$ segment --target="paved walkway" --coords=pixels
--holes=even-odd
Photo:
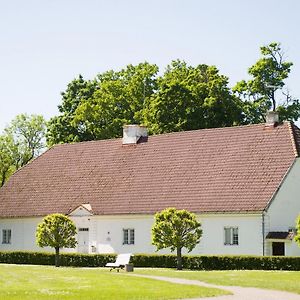
[[[216,297],[198,298],[193,300],[300,300],[300,295],[292,293],[280,291],[255,288],[242,287],[234,286],[222,286],[213,284],[209,284],[201,281],[195,280],[189,280],[185,279],[175,278],[156,276],[145,275],[133,274],[129,274],[132,276],[143,277],[153,279],[166,281],[168,282],[180,284],[195,285],[211,288],[216,288],[221,289],[232,292],[233,295],[220,296]]]

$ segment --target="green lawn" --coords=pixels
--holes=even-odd
[[[47,266],[5,265],[7,264],[0,264],[0,300],[14,299],[31,300],[57,299],[61,300],[70,299],[68,300],[86,299],[90,300],[97,299],[129,299],[133,300],[138,299],[174,299],[198,297],[204,297],[228,294],[227,292],[217,289],[209,289],[196,286],[180,285],[150,279],[127,276],[124,272],[110,272],[106,269],[62,268],[58,268]]]
[[[294,271],[178,271],[170,269],[139,269],[135,268],[135,273],[138,274],[155,275],[159,276],[174,277],[197,280],[220,285],[231,285],[247,287],[255,287],[269,289],[274,289],[296,293],[300,294],[300,272]]]

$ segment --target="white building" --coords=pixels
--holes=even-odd
[[[296,217],[300,214],[300,131],[294,124],[287,122],[279,125],[271,120],[266,124],[199,130],[150,136],[148,138],[146,129],[137,125],[125,126],[123,139],[104,140],[54,146],[42,155],[15,173],[0,191],[0,250],[43,250],[35,245],[35,233],[37,225],[45,215],[53,213],[63,213],[72,217],[78,229],[78,248],[69,251],[89,253],[155,253],[155,247],[151,245],[151,230],[156,212],[168,207],[184,208],[197,214],[202,224],[203,236],[199,245],[193,250],[192,254],[242,254],[265,255],[300,255],[300,249],[293,240]],[[165,250],[158,253],[169,253]]]

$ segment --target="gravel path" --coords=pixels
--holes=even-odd
[[[292,293],[280,291],[255,288],[242,287],[234,286],[223,286],[211,284],[196,280],[191,280],[175,278],[157,276],[130,274],[132,276],[142,277],[165,281],[180,284],[196,285],[205,287],[222,289],[233,293],[233,295],[220,296],[216,297],[198,298],[192,300],[300,300],[300,295]]]

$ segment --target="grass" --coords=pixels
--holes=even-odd
[[[236,271],[178,271],[170,269],[139,269],[135,268],[135,273],[140,274],[161,276],[170,277],[182,278],[202,281],[219,285],[253,287],[285,291],[300,294],[300,272],[294,271],[248,271],[244,270]]]
[[[106,269],[61,268],[46,266],[8,265],[0,264],[0,300],[20,299],[25,300],[40,300],[51,299],[68,300],[87,299],[91,300],[96,299],[129,299],[133,300],[138,299],[172,299],[204,297],[214,296],[228,294],[228,292],[220,290],[189,285],[182,285],[176,284],[144,278],[127,276],[125,272],[110,272]]]

